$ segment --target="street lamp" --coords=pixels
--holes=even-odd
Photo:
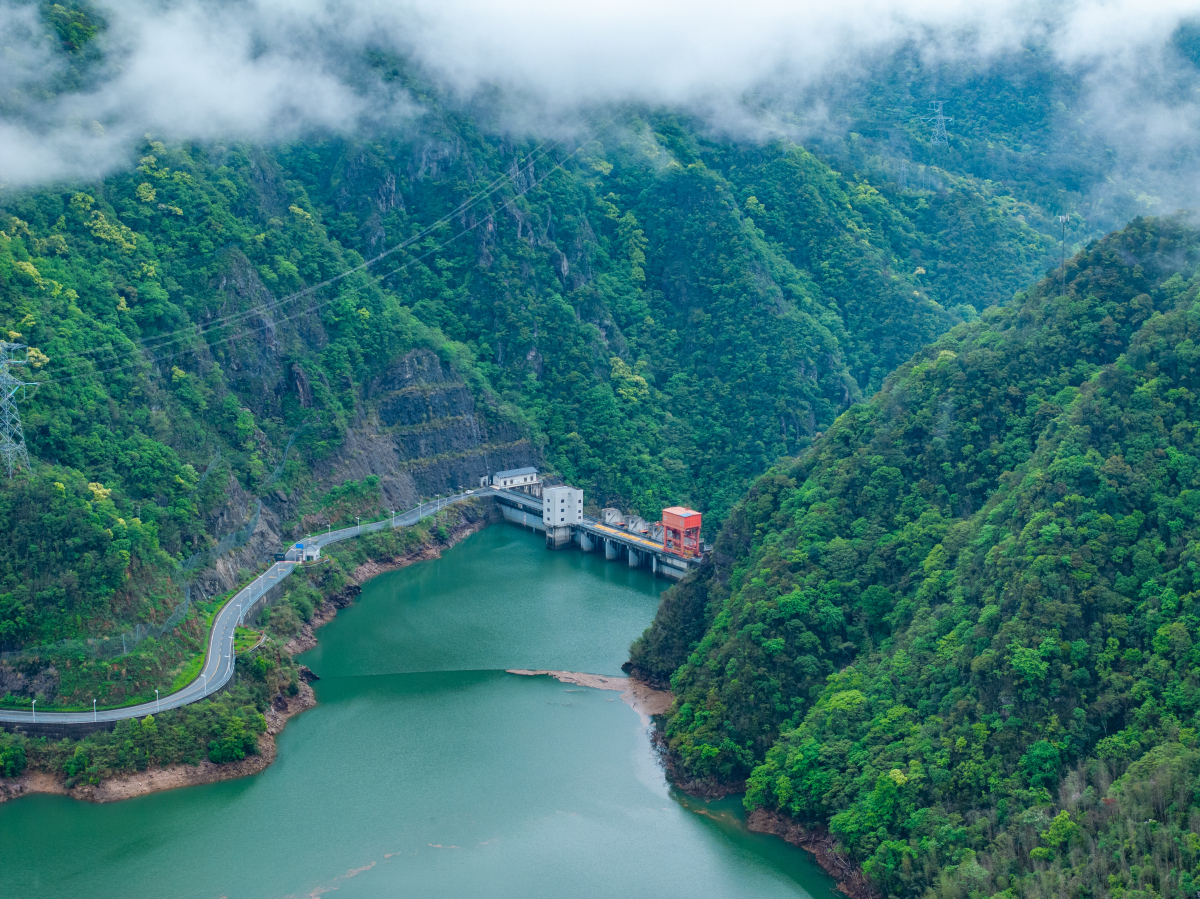
[[[391,517],[391,524],[394,529],[395,526],[395,510],[388,510]]]
[[[358,533],[361,534],[361,517],[356,515],[356,525]]]
[[[36,699],[32,699],[32,711],[33,721],[36,722]]]
[[[203,682],[202,686],[203,686],[202,696],[207,696],[207,675],[202,673]]]
[[[159,690],[155,688],[156,698],[156,713],[161,711],[160,705],[159,694]]]
[[[94,723],[97,719],[97,715],[96,706],[97,701],[95,697],[93,700]]]

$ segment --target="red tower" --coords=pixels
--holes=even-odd
[[[685,558],[692,558],[701,555],[700,535],[702,518],[701,513],[682,507],[673,507],[663,510],[662,519],[664,530],[664,550]]]

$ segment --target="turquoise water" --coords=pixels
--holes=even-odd
[[[7,897],[267,897],[336,895],[342,897],[832,897],[832,884],[806,854],[775,839],[745,832],[737,799],[706,804],[678,794],[666,785],[642,721],[615,693],[503,673],[507,667],[554,668],[617,675],[631,639],[649,622],[665,582],[578,551],[546,552],[539,538],[510,526],[492,526],[434,560],[381,576],[368,584],[358,602],[321,630],[319,647],[301,659],[319,674],[318,707],[292,720],[279,738],[279,759],[257,776],[100,806],[40,795],[0,805],[0,895]]]

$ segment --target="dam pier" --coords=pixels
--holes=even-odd
[[[574,546],[585,552],[603,552],[606,559],[615,562],[624,561],[629,567],[650,569],[654,574],[677,580],[703,562],[703,548],[699,536],[701,513],[677,507],[663,510],[663,521],[651,524],[636,516],[626,516],[617,509],[603,509],[599,519],[583,515],[583,491],[567,486],[547,487],[538,481],[535,469],[521,469],[514,472],[502,472],[483,480],[479,494],[491,496],[505,521],[544,533],[548,549],[559,549]]]

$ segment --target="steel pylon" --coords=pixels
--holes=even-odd
[[[953,117],[944,116],[944,105],[946,101],[936,100],[931,102],[932,113],[926,118],[932,125],[931,145],[935,147],[940,146],[948,146],[948,138],[946,124],[953,121]]]
[[[11,370],[12,366],[27,364],[27,359],[18,359],[15,354],[26,346],[6,341],[0,341],[0,455],[11,480],[18,465],[23,465],[27,472],[32,471],[24,438],[19,412],[15,400],[16,393],[31,385],[14,377]]]

